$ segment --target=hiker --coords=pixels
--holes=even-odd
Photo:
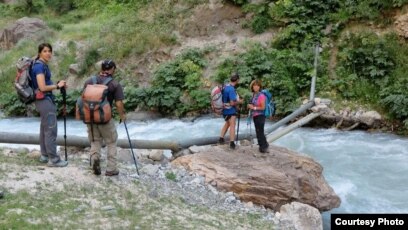
[[[61,159],[57,152],[57,147],[56,140],[58,131],[57,126],[57,114],[55,101],[55,97],[52,92],[54,90],[58,90],[61,88],[66,87],[66,82],[63,80],[59,81],[55,85],[51,79],[52,74],[48,66],[48,63],[52,56],[52,46],[48,43],[43,43],[38,46],[38,54],[32,67],[31,74],[33,82],[33,87],[35,94],[35,105],[37,110],[40,114],[41,119],[40,130],[40,145],[41,153],[40,162],[44,163],[48,163],[48,166],[53,167],[64,167],[68,165],[67,161]]]
[[[117,142],[118,136],[115,124],[114,119],[110,119],[106,124],[87,124],[88,137],[91,144],[90,155],[91,166],[95,175],[101,175],[100,159],[101,157],[100,153],[102,146],[102,139],[107,147],[107,168],[105,174],[107,176],[114,176],[119,174],[119,170],[117,168]],[[121,121],[126,122],[126,116],[123,103],[124,97],[123,87],[117,80],[113,79],[106,84],[108,88],[108,93],[107,97],[112,109],[113,101],[114,101],[121,120]],[[108,59],[102,62],[101,66],[101,70],[99,74],[96,78],[98,84],[103,84],[107,78],[112,78],[116,69],[116,65],[112,60]],[[84,90],[88,84],[93,84],[91,77],[84,83]]]
[[[262,93],[261,94],[262,84],[260,80],[253,80],[250,84],[250,88],[253,93],[253,96],[250,103],[246,107],[251,110],[251,114],[253,118],[254,123],[256,132],[256,135],[259,147],[259,151],[262,153],[269,153],[268,149],[269,145],[267,142],[264,132],[265,121],[266,117],[265,116],[266,96]]]
[[[237,105],[243,103],[243,99],[239,99],[235,89],[239,82],[239,75],[235,73],[230,78],[230,83],[226,85],[222,93],[223,105],[223,117],[225,121],[220,134],[219,143],[222,144],[225,142],[224,137],[229,128],[230,138],[230,148],[235,150],[235,131],[236,119],[238,111]]]

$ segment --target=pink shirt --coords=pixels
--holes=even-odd
[[[259,92],[258,95],[259,93],[258,99],[256,94],[254,94],[252,99],[252,103],[256,108],[257,106],[257,110],[252,110],[252,115],[253,117],[261,115],[264,115],[264,109],[260,110],[261,104],[262,101],[265,107],[266,101],[266,96],[262,93]]]

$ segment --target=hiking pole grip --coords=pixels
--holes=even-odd
[[[133,150],[133,149],[130,138],[129,133],[127,127],[127,125],[125,121],[123,121],[127,135],[129,143],[129,144],[131,151],[134,162],[136,167],[137,173],[139,175],[140,175],[139,172],[135,156]]]

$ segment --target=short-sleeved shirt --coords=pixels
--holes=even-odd
[[[260,107],[261,107],[262,101],[265,106],[266,106],[266,96],[262,93],[258,92],[258,93],[253,95],[252,102],[252,104],[256,107]],[[265,114],[264,110],[260,110],[256,109],[258,110],[253,110],[252,113],[252,115],[253,117],[261,115],[265,115]]]
[[[107,84],[109,93],[108,94],[108,100],[112,107],[114,99],[116,101],[120,101],[124,100],[124,95],[123,88],[119,82],[116,80],[114,79]],[[109,75],[100,75],[98,76],[97,77],[97,84],[103,84],[103,82],[109,77],[113,77]],[[89,84],[93,84],[92,79],[93,78],[88,78],[84,84],[84,89]]]
[[[34,90],[38,89],[37,75],[42,74],[45,76],[45,84],[48,85],[52,85],[54,84],[52,80],[51,79],[51,72],[47,64],[39,60],[36,60],[32,66],[31,73],[33,88]],[[46,96],[48,96],[52,98],[52,91],[48,91],[50,92],[46,92]]]
[[[226,104],[227,104],[227,106],[224,106],[223,113],[223,115],[235,115],[237,112],[237,110],[235,106],[228,106],[228,102],[229,103],[231,103],[233,101],[237,101],[238,98],[234,86],[233,86],[229,84],[227,85],[226,85],[223,91],[223,103]]]
[[[33,82],[33,85],[34,89],[38,89],[37,76],[37,75],[42,74],[45,76],[45,84],[48,85],[53,85],[53,83],[51,79],[51,72],[49,69],[48,65],[39,60],[36,60],[33,65],[32,67],[31,74]]]

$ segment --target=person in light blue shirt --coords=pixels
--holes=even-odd
[[[224,137],[229,128],[230,140],[230,148],[235,150],[235,131],[237,112],[238,112],[237,108],[238,104],[242,104],[243,100],[239,98],[238,94],[237,94],[235,89],[239,82],[239,74],[233,74],[230,78],[230,83],[225,86],[222,93],[223,102],[224,106],[223,111],[223,115],[225,122],[221,130],[219,141],[220,144],[224,143]]]

